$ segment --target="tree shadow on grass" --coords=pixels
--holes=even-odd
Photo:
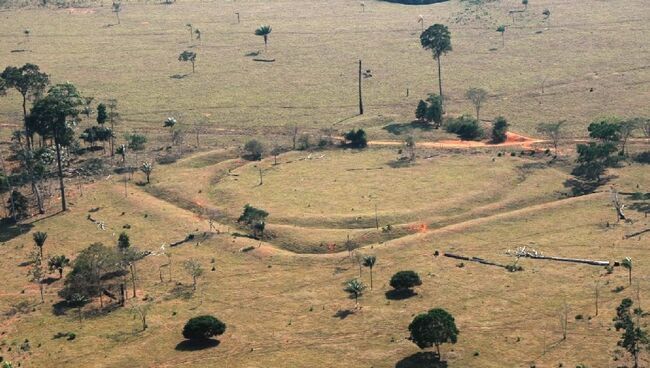
[[[175,74],[170,76],[171,79],[183,79],[189,76],[191,74]]]
[[[0,222],[0,242],[5,242],[28,232],[33,228],[33,224],[12,224],[8,221]]]
[[[180,351],[196,351],[216,347],[220,344],[220,340],[208,339],[203,340],[185,340],[181,342],[176,345],[175,350]]]
[[[402,290],[392,289],[394,290],[390,290],[385,293],[386,298],[390,300],[404,300],[412,297],[418,294],[413,291],[414,290],[408,289]]]
[[[333,316],[334,318],[338,318],[341,320],[342,320],[355,313],[353,310],[347,309],[343,309],[345,310],[338,310]]]
[[[432,125],[426,122],[416,120],[409,123],[394,123],[387,125],[381,128],[395,135],[400,135],[415,129],[419,129],[423,131],[429,131],[433,129]]]
[[[447,361],[441,361],[437,354],[433,352],[419,352],[408,357],[404,358],[396,363],[395,368],[447,368],[448,366]]]

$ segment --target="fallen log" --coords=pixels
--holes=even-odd
[[[579,263],[598,266],[609,266],[611,262],[607,261],[603,261],[584,259],[572,258],[545,256],[540,252],[533,249],[526,249],[526,247],[521,247],[512,252],[510,250],[506,251],[506,254],[511,256],[529,258],[534,259],[551,260],[555,261],[575,263]],[[614,266],[619,266],[615,261]]]
[[[650,228],[648,228],[637,232],[625,235],[625,239],[627,239],[644,234],[645,233],[650,232]]]
[[[485,259],[477,257],[470,257],[448,253],[444,253],[444,256],[447,257],[462,260],[479,263],[487,265],[495,266],[504,268],[508,269],[506,265],[499,264],[495,262],[489,261]]]

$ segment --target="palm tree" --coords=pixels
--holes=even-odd
[[[269,34],[273,31],[270,25],[263,25],[261,26],[255,30],[254,34],[258,36],[262,36],[264,40],[265,47],[265,51],[267,50],[268,38]]]
[[[43,258],[43,247],[47,238],[47,233],[38,231],[33,234],[33,239],[35,243],[35,244],[39,249],[40,257],[42,261]]]
[[[195,71],[195,63],[197,55],[195,52],[189,51],[184,51],[179,55],[178,60],[182,62],[191,62],[192,68],[192,73],[196,72]]]
[[[631,285],[632,281],[632,270],[633,266],[632,259],[629,257],[624,258],[621,263],[622,267],[623,267],[628,270],[629,285]]]
[[[112,6],[112,10],[116,15],[117,21],[119,25],[120,23],[119,13],[121,12],[121,1],[113,1]]]
[[[373,268],[376,263],[376,257],[371,255],[369,256],[365,256],[363,259],[363,266],[368,267],[370,270],[370,288],[372,291],[373,285],[373,279],[372,272]]]
[[[150,182],[150,176],[153,170],[153,166],[152,162],[143,162],[140,169],[145,175],[147,184],[151,183]]]
[[[354,296],[355,300],[355,308],[357,308],[357,310],[359,305],[358,302],[358,297],[362,295],[363,291],[366,287],[363,283],[356,279],[351,279],[345,283],[345,286],[344,291],[348,292],[351,296]]]
[[[501,25],[497,27],[496,31],[501,33],[502,39],[502,48],[505,44],[504,35],[506,30],[506,26],[505,25]]]
[[[70,264],[70,259],[69,259],[64,255],[60,255],[58,256],[53,256],[48,260],[48,264],[50,271],[54,271],[55,270],[59,272],[59,279],[62,279],[63,269]]]
[[[433,57],[437,62],[438,67],[439,93],[442,99],[443,94],[442,90],[441,69],[441,62],[440,57],[450,51],[452,51],[450,32],[446,26],[441,24],[434,24],[425,30],[420,37],[421,44],[424,49],[432,51]]]

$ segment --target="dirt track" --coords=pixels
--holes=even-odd
[[[433,142],[417,142],[417,146],[422,148],[443,149],[466,148],[476,148],[487,147],[491,148],[496,147],[521,147],[527,149],[532,149],[534,144],[537,144],[547,142],[546,140],[535,139],[514,133],[508,131],[506,141],[498,144],[492,144],[488,142],[482,141],[445,140]],[[367,142],[369,146],[401,146],[404,142],[396,140],[375,140]]]

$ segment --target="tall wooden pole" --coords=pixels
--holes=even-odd
[[[364,114],[363,102],[362,97],[362,62],[363,61],[359,60],[358,80],[358,84],[359,104],[359,114],[362,115]]]

